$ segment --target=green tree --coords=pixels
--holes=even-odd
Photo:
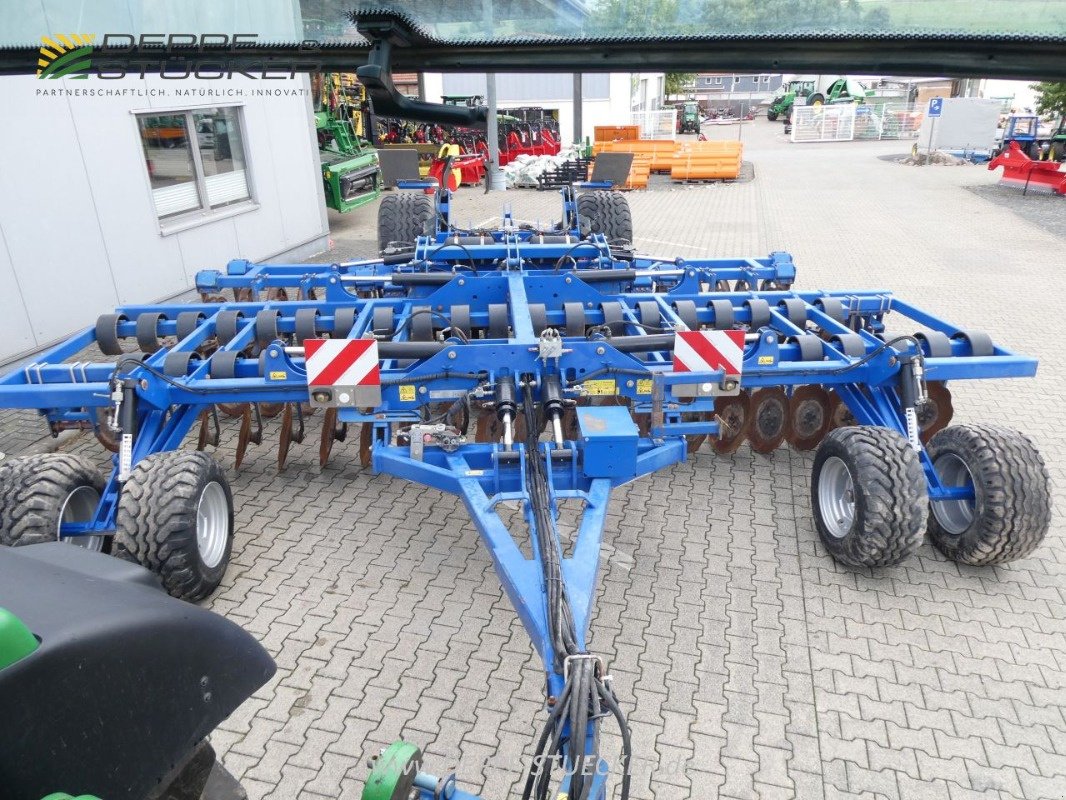
[[[682,94],[687,88],[693,85],[696,77],[696,73],[669,72],[665,73],[664,88],[664,92],[666,96]]]
[[[1066,117],[1066,83],[1041,82],[1030,86],[1037,94],[1037,109],[1038,113],[1056,118]]]

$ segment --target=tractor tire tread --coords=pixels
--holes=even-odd
[[[862,503],[856,502],[857,522],[862,530],[841,538],[835,538],[819,531],[823,542],[834,558],[851,566],[882,567],[900,563],[915,553],[923,541],[928,505],[925,475],[917,454],[904,437],[891,429],[869,426],[833,429],[825,438],[819,450],[839,451],[829,453],[843,458],[853,472],[852,476],[857,494],[861,494]],[[817,498],[817,487],[812,482],[812,495]]]
[[[59,518],[63,504],[72,491],[81,486],[92,486],[99,494],[103,492],[104,480],[92,462],[82,456],[65,453],[44,453],[12,459],[0,463],[0,545],[19,546],[56,541]]]
[[[603,234],[609,243],[622,242],[632,243],[634,238],[632,213],[626,196],[618,192],[597,190],[580,194],[577,199],[577,210],[580,217],[588,224],[589,232]]]
[[[977,493],[974,520],[969,529],[955,536],[942,529],[934,514],[929,516],[929,535],[934,545],[949,558],[961,563],[977,566],[1007,563],[1030,555],[1042,542],[1050,526],[1051,514],[1050,478],[1045,462],[1029,437],[1015,430],[991,424],[963,424],[945,428],[934,436],[928,447],[932,461],[946,451],[957,454],[966,464],[975,480]]]
[[[180,450],[154,454],[139,462],[124,485],[118,510],[114,549],[115,556],[138,563],[160,576],[165,589],[173,596],[192,601],[204,598],[217,587],[229,558],[229,548],[232,544],[232,497],[222,467],[205,452]],[[219,568],[208,570],[200,561],[197,548],[197,506],[202,489],[210,480],[222,483],[230,503],[230,544]]]
[[[382,199],[378,212],[378,238],[379,250],[383,251],[394,243],[403,243],[413,246],[417,238],[427,234],[436,212],[434,199],[430,196],[419,192],[398,190],[396,194],[389,194]]]

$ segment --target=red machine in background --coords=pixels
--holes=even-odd
[[[1034,160],[1025,153],[1017,141],[1011,141],[1005,150],[989,161],[988,167],[990,170],[1003,166],[1003,174],[999,183],[1039,192],[1066,195],[1066,172],[1061,171],[1059,162]]]

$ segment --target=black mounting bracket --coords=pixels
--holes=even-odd
[[[357,68],[356,75],[365,88],[375,115],[465,127],[486,129],[489,109],[485,106],[469,107],[426,102],[406,97],[397,90],[392,79],[392,47],[410,46],[417,33],[404,27],[399,19],[394,18],[357,19],[358,31],[372,43],[368,63]]]

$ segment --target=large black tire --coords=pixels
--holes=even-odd
[[[778,112],[771,109],[767,110],[767,120],[772,122],[777,120],[778,116]]]
[[[951,426],[937,433],[929,444],[928,453],[943,483],[951,487],[973,483],[975,499],[932,502],[928,531],[934,545],[954,561],[972,565],[1002,564],[1028,556],[1041,544],[1049,528],[1051,508],[1049,477],[1044,461],[1030,439],[1017,431],[996,426],[975,424]]]
[[[815,106],[822,105],[826,102],[824,96],[820,93],[815,93],[806,97],[806,105],[811,106]]]
[[[154,454],[137,463],[123,487],[118,510],[115,555],[140,564],[160,576],[165,589],[173,596],[191,601],[199,600],[210,594],[221,582],[230,558],[234,531],[232,494],[222,467],[205,452],[181,450]]]
[[[577,198],[577,210],[583,224],[582,233],[602,233],[610,243],[620,242],[633,243],[633,224],[631,211],[626,197],[621,193],[609,191],[593,191],[580,194]]]
[[[419,236],[428,235],[436,227],[432,224],[436,211],[435,202],[432,196],[414,191],[399,190],[394,194],[388,194],[381,201],[378,211],[378,236],[379,250],[383,251],[391,246],[412,247]]]
[[[923,539],[928,507],[926,479],[917,453],[901,434],[885,428],[864,426],[840,428],[829,433],[818,448],[814,462],[811,488],[814,519],[823,544],[836,560],[852,566],[880,567],[900,563],[917,551]],[[833,501],[834,496],[846,498],[843,512]],[[851,502],[849,519],[846,502]]]
[[[91,462],[80,456],[61,453],[46,453],[5,461],[0,467],[0,545],[18,546],[57,541],[61,522],[87,522],[92,520],[104,488],[103,478]],[[110,536],[73,536],[64,540],[96,551],[110,550]]]

